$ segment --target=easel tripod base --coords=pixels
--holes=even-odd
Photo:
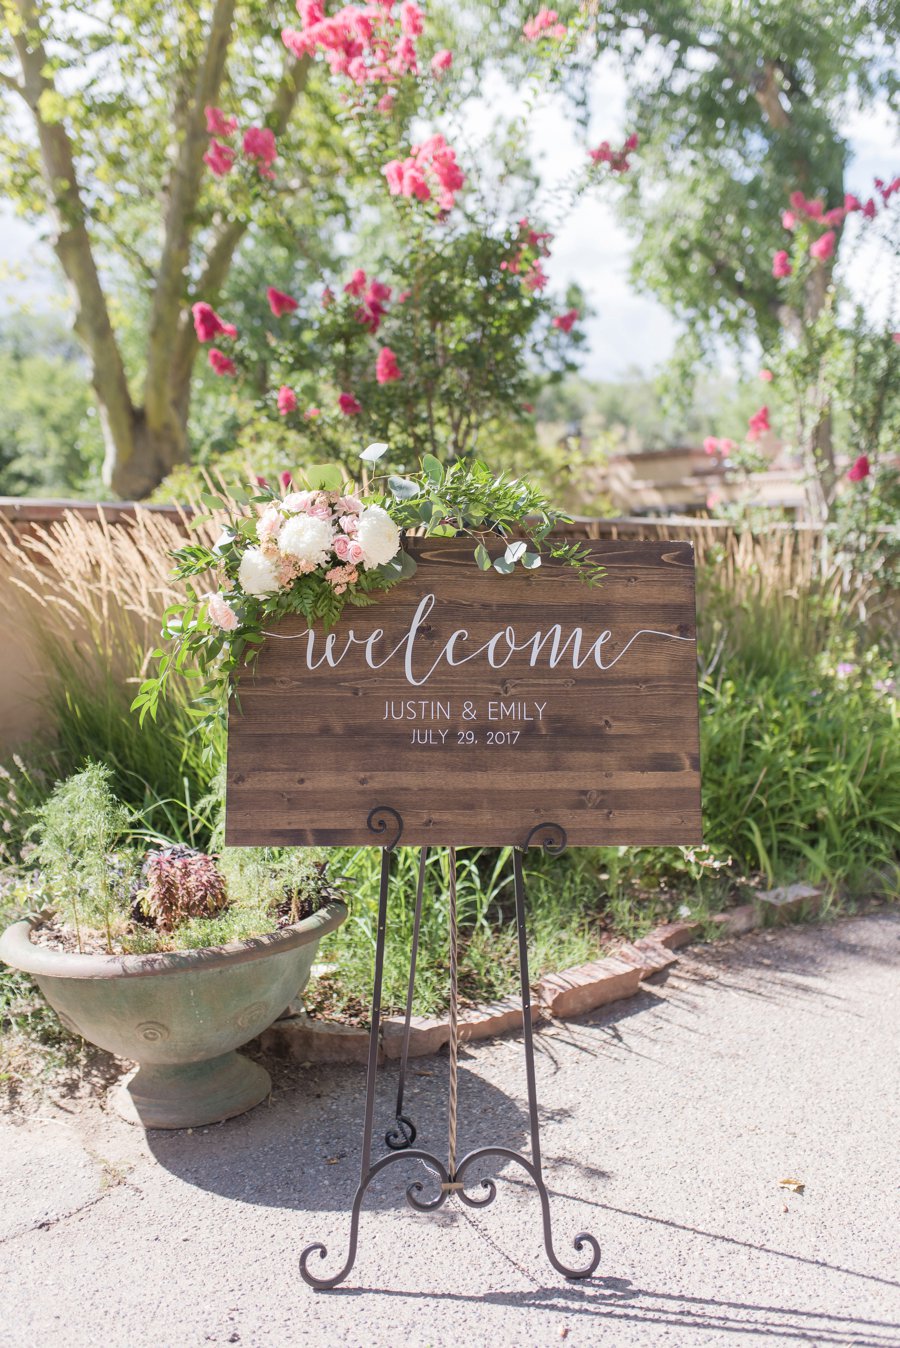
[[[583,1268],[570,1268],[557,1257],[553,1245],[549,1197],[542,1172],[535,1078],[522,856],[536,840],[548,855],[558,856],[566,846],[566,835],[561,826],[545,822],[532,829],[521,846],[513,850],[514,881],[523,1017],[523,1033],[531,1141],[531,1158],[503,1146],[486,1146],[475,1149],[456,1162],[457,1053],[458,1046],[455,849],[450,848],[450,1027],[450,1092],[448,1164],[414,1145],[416,1127],[402,1111],[427,849],[421,848],[404,1034],[394,1126],[385,1134],[390,1153],[370,1164],[373,1129],[390,855],[401,839],[403,823],[399,814],[387,805],[371,810],[367,825],[374,834],[383,835],[393,826],[394,836],[383,844],[375,969],[360,1180],[352,1203],[348,1252],[343,1266],[331,1276],[317,1276],[308,1266],[315,1255],[325,1261],[328,1248],[319,1241],[308,1245],[300,1255],[300,1274],[315,1290],[330,1290],[345,1281],[355,1263],[362,1205],[367,1189],[378,1174],[394,1164],[410,1160],[424,1162],[434,1174],[437,1193],[425,1197],[426,1184],[419,1178],[406,1185],[406,1202],[417,1212],[435,1212],[453,1195],[467,1207],[481,1209],[492,1203],[498,1190],[493,1178],[479,1180],[480,1193],[465,1192],[466,1174],[476,1162],[488,1157],[515,1163],[523,1168],[537,1189],[541,1205],[544,1246],[551,1265],[565,1278],[575,1280],[591,1277],[600,1263],[600,1245],[592,1234],[581,1232],[573,1239],[576,1252],[589,1248],[591,1258]]]

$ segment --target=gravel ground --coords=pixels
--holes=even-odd
[[[900,915],[882,910],[865,917],[765,934],[687,954],[670,976],[624,1004],[540,1032],[537,1039],[544,1158],[559,1255],[575,1262],[571,1237],[582,1228],[595,1232],[604,1250],[600,1269],[587,1284],[561,1281],[543,1256],[538,1199],[518,1166],[502,1167],[497,1200],[481,1213],[451,1202],[437,1215],[414,1215],[401,1200],[408,1179],[427,1176],[416,1164],[392,1167],[371,1188],[363,1216],[358,1260],[347,1284],[332,1293],[313,1293],[297,1277],[297,1252],[319,1238],[329,1247],[328,1271],[342,1263],[357,1162],[365,1074],[352,1067],[281,1071],[270,1103],[239,1120],[193,1132],[142,1134],[94,1105],[46,1105],[39,1116],[0,1124],[0,1344],[5,1348],[176,1348],[233,1343],[252,1348],[310,1345],[527,1348],[561,1342],[589,1346],[786,1344],[900,1346],[897,1045]],[[460,1077],[462,1145],[526,1146],[522,1057],[516,1038],[467,1050]],[[424,1145],[444,1148],[444,1056],[413,1063],[408,1102]],[[395,1064],[382,1071],[381,1128],[390,1121]],[[804,1183],[802,1195],[778,1186],[785,1177]]]

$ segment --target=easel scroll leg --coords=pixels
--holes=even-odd
[[[420,934],[425,873],[429,849],[423,846],[420,850],[409,975],[395,1112],[395,1125],[385,1133],[385,1144],[392,1150],[398,1151],[411,1147],[417,1136],[417,1131],[413,1122],[404,1112],[404,1093],[409,1051],[412,1009],[414,995],[416,968]]]
[[[549,1198],[542,1174],[542,1169],[534,1055],[530,984],[528,962],[524,879],[522,858],[533,841],[538,841],[548,855],[559,856],[565,849],[567,840],[565,831],[558,825],[547,823],[538,826],[529,833],[522,848],[513,849],[514,881],[523,1022],[523,1032],[532,1157],[532,1175],[541,1200],[545,1250],[553,1267],[567,1278],[573,1280],[589,1277],[599,1265],[601,1254],[599,1243],[593,1235],[583,1232],[576,1236],[573,1243],[577,1252],[587,1244],[593,1253],[588,1264],[584,1269],[571,1269],[558,1260],[553,1247]]]
[[[365,1112],[359,1184],[353,1201],[348,1254],[344,1266],[332,1277],[319,1278],[308,1270],[308,1262],[315,1252],[324,1260],[327,1256],[327,1246],[317,1241],[304,1249],[299,1258],[301,1277],[315,1289],[329,1289],[344,1281],[352,1268],[356,1255],[360,1214],[363,1197],[374,1173],[371,1164],[371,1148],[376,1098],[376,1085],[388,894],[391,854],[399,842],[403,828],[401,816],[390,807],[378,807],[369,814],[367,823],[370,831],[379,835],[394,831],[394,836],[383,844],[382,851],[373,994],[369,1043]]]

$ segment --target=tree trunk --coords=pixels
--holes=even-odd
[[[143,408],[134,409],[130,425],[123,436],[121,423],[114,430],[98,393],[105,448],[103,481],[120,499],[141,500],[148,496],[172,469],[189,459],[186,428],[173,414],[168,423],[160,426],[150,424]]]

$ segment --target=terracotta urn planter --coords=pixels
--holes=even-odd
[[[32,920],[16,921],[0,938],[0,960],[31,975],[65,1027],[119,1057],[138,1062],[138,1067],[115,1088],[116,1112],[149,1128],[177,1128],[214,1123],[244,1112],[267,1098],[271,1083],[266,1070],[234,1051],[267,1028],[307,984],[320,939],[345,921],[347,909],[341,901],[333,901],[311,917],[267,935],[222,946],[181,952],[119,956],[63,953],[37,945],[31,940]]]

